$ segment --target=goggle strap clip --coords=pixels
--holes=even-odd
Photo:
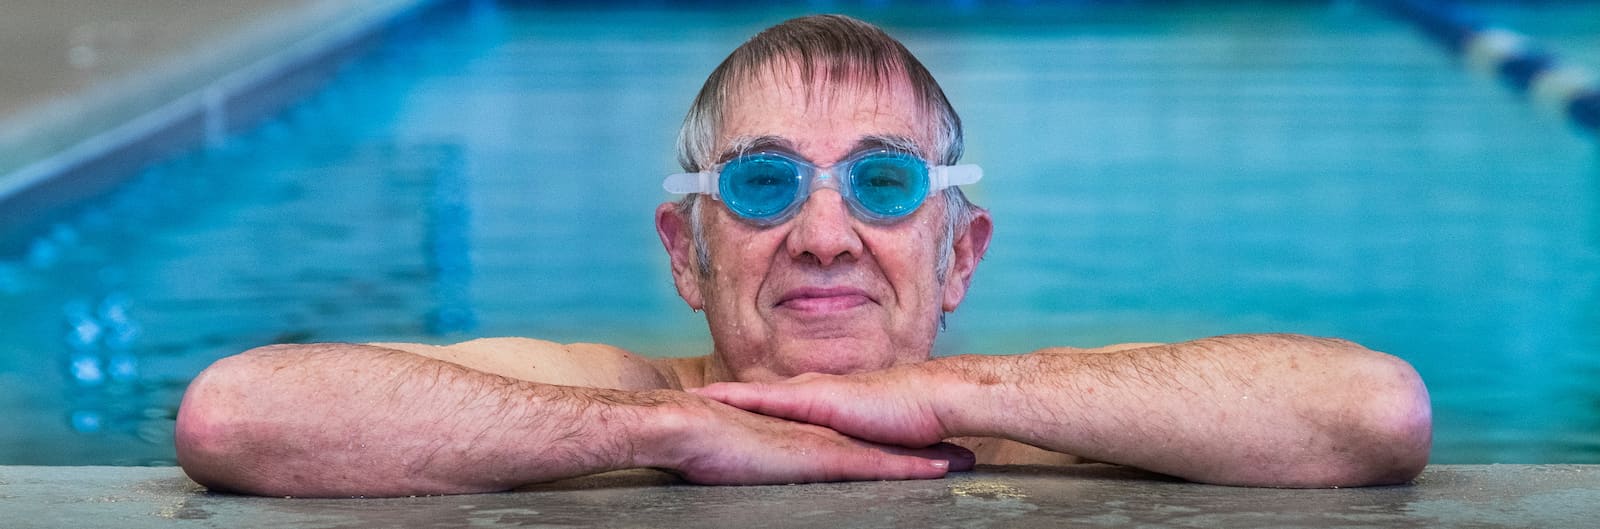
[[[937,166],[931,167],[929,172],[930,194],[952,186],[966,185],[973,184],[982,179],[983,173],[981,168],[973,163],[947,166]]]
[[[708,171],[693,173],[679,173],[668,176],[663,183],[663,188],[668,192],[674,194],[689,194],[694,193],[711,194],[715,188],[716,173]]]

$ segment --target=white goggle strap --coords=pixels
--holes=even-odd
[[[708,171],[703,171],[696,173],[681,173],[669,175],[663,182],[663,188],[668,192],[674,194],[689,194],[693,193],[712,194],[716,189],[716,173]]]
[[[982,179],[983,171],[977,164],[962,164],[949,166],[933,166],[929,172],[930,184],[929,188],[930,194],[952,186],[974,184]]]

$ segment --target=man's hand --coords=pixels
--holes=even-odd
[[[641,462],[677,473],[688,481],[705,484],[774,484],[831,481],[868,480],[932,479],[943,477],[947,471],[968,471],[974,463],[973,454],[964,448],[938,442],[922,443],[913,448],[868,442],[849,437],[826,427],[755,414],[717,402],[679,393],[684,397],[677,408],[683,413],[666,413],[665,428],[669,432],[662,460]]]
[[[954,435],[941,414],[935,398],[939,392],[953,390],[953,385],[943,384],[927,364],[902,366],[876,372],[848,375],[804,374],[778,383],[717,383],[690,392],[759,414],[823,426],[852,437],[873,442],[908,447],[927,447]]]
[[[997,356],[964,355],[847,376],[807,375],[772,384],[713,384],[694,392],[757,413],[825,426],[849,436],[879,443],[916,447],[955,437],[992,437],[1103,462],[1127,465],[1201,482],[1232,485],[1288,487],[1358,486],[1403,483],[1415,477],[1426,464],[1431,438],[1431,412],[1426,390],[1414,369],[1400,359],[1345,341],[1293,335],[1232,335],[1176,344],[1111,347],[1098,350],[1048,349],[1025,355]]]

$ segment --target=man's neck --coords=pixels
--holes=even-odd
[[[731,373],[712,355],[703,356],[660,359],[656,361],[658,369],[670,379],[678,382],[681,389],[696,388],[719,382],[736,381]]]

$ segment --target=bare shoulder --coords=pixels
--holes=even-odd
[[[977,464],[1008,465],[1037,465],[1060,466],[1092,462],[1074,455],[1050,451],[1012,440],[988,437],[961,437],[947,440],[973,451]]]
[[[672,389],[682,386],[659,366],[658,362],[615,346],[590,343],[563,344],[545,340],[515,337],[477,339],[445,346],[404,343],[375,343],[370,345],[408,352],[460,365],[467,368],[521,380],[550,384],[631,390]]]

